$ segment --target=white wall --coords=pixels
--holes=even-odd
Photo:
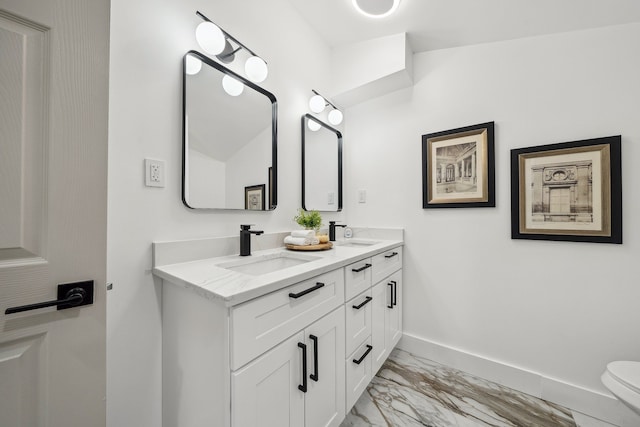
[[[328,86],[329,51],[284,0],[233,0],[111,0],[111,27],[109,162],[109,219],[108,280],[114,283],[108,295],[108,380],[107,402],[109,426],[157,427],[161,425],[161,343],[160,282],[151,275],[151,241],[237,235],[240,223],[254,223],[256,227],[270,232],[289,230],[295,227],[292,218],[300,204],[300,116],[306,112],[311,88]],[[279,206],[274,212],[202,212],[189,210],[181,204],[181,162],[182,126],[181,63],[183,54],[190,49],[197,49],[193,31],[200,20],[195,14],[196,9],[201,11],[265,59],[269,63],[270,74],[263,86],[278,98],[279,171]],[[146,188],[143,184],[143,161],[146,157],[166,160],[166,188]]]
[[[640,179],[640,125],[638,105],[640,98],[640,24],[421,53],[414,57],[414,87],[395,92],[349,109],[345,115],[345,166],[346,180],[345,209],[347,222],[363,226],[404,226],[406,242],[404,279],[405,331],[427,341],[442,344],[589,389],[605,393],[599,378],[609,360],[640,359],[639,323],[640,234],[637,221],[640,199],[636,186]],[[510,149],[599,137],[622,134],[624,245],[616,245],[510,240]],[[421,134],[495,120],[496,174],[496,208],[422,210],[421,194]],[[356,203],[357,189],[367,189],[367,204]]]

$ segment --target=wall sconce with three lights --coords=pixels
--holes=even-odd
[[[201,48],[208,54],[214,56],[221,62],[227,64],[233,62],[236,58],[236,54],[243,49],[250,55],[244,65],[245,76],[251,81],[257,83],[263,82],[266,78],[268,74],[268,68],[266,62],[234,37],[217,25],[203,14],[197,10],[196,14],[204,21],[198,25],[195,32],[196,39]],[[223,88],[230,96],[238,96],[244,91],[244,84],[229,75],[225,75],[222,81]],[[187,74],[193,75],[198,73],[202,66],[201,61],[196,58],[191,56],[187,56],[186,70]]]

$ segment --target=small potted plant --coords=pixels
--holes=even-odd
[[[312,210],[307,212],[300,208],[297,215],[293,218],[295,222],[306,229],[313,229],[317,234],[322,224],[322,218],[319,212],[315,210]]]

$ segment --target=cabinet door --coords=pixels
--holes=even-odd
[[[232,426],[237,427],[299,427],[304,425],[304,405],[305,393],[297,387],[303,384],[302,371],[302,364],[303,350],[298,344],[304,345],[304,333],[299,332],[240,370],[232,374]]]
[[[372,287],[372,300],[371,304],[372,316],[372,327],[371,331],[372,341],[372,375],[376,375],[389,353],[387,346],[386,318],[388,309],[387,307],[391,304],[391,288],[385,280]]]
[[[390,304],[393,308],[387,308],[387,321],[386,319],[387,336],[388,350],[390,353],[399,341],[402,335],[402,271],[400,270],[388,277],[384,282],[393,286],[392,293],[388,296],[392,298]]]
[[[307,360],[308,390],[305,396],[305,427],[315,427],[338,426],[345,417],[345,367],[344,363],[345,345],[344,307],[342,306],[305,329],[305,338],[307,345]]]

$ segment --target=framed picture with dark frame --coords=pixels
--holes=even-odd
[[[423,208],[495,207],[495,164],[494,141],[494,121],[480,124],[423,135],[422,140],[423,202]]]
[[[621,135],[516,149],[511,150],[511,211],[512,239],[529,239],[622,244],[622,236]]]
[[[245,210],[265,210],[265,184],[259,184],[261,185],[247,186],[245,188]]]

